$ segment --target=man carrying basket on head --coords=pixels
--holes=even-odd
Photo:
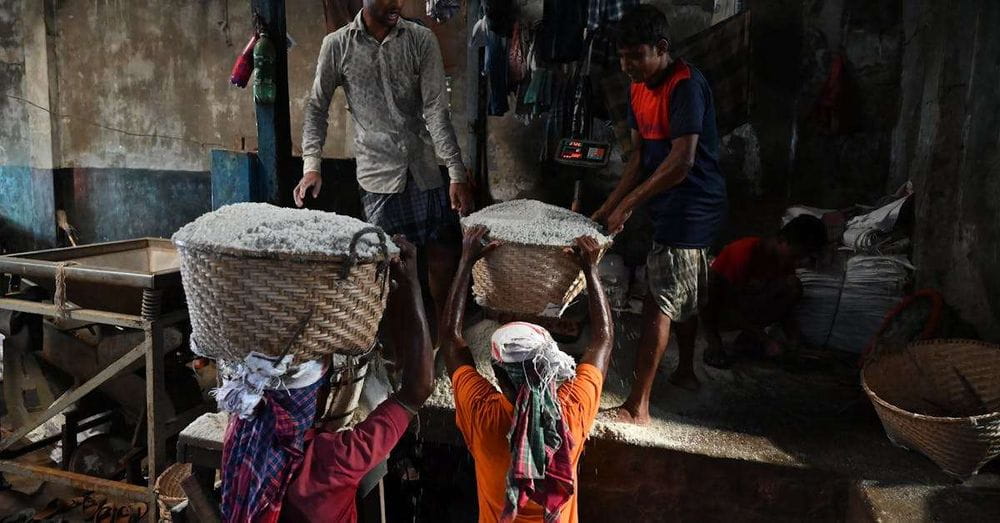
[[[569,354],[562,352],[545,328],[525,322],[510,323],[495,331],[491,339],[491,361],[500,391],[479,373],[462,333],[470,277],[474,263],[496,247],[497,243],[484,243],[487,228],[479,224],[465,231],[462,259],[452,287],[441,329],[441,347],[454,390],[456,422],[475,461],[480,522],[577,523],[577,466],[598,410],[603,383],[613,343],[613,328],[608,301],[600,281],[597,268],[601,247],[595,239],[587,236],[577,239],[575,248],[566,253],[577,259],[586,277],[592,336],[589,345],[578,366]]]
[[[352,522],[357,520],[356,497],[361,479],[388,455],[405,432],[410,421],[432,392],[433,382],[432,348],[416,264],[416,248],[402,237],[392,238],[401,249],[401,258],[392,262],[392,275],[398,286],[393,295],[404,306],[404,336],[410,341],[403,355],[404,368],[401,388],[372,411],[367,418],[348,430],[332,430],[323,424],[313,428],[326,403],[324,388],[328,369],[317,362],[310,362],[290,371],[279,387],[265,390],[260,401],[232,420],[226,432],[223,460],[222,520],[227,523],[325,521]]]
[[[429,29],[401,17],[403,0],[365,0],[363,8],[351,23],[324,38],[318,60],[314,84],[305,108],[303,138],[304,176],[294,191],[295,204],[302,207],[307,196],[318,197],[321,187],[320,167],[322,147],[326,137],[328,109],[336,87],[343,86],[356,128],[357,173],[366,220],[392,234],[403,234],[419,248],[422,278],[435,307],[428,309],[433,323],[442,308],[459,253],[460,233],[456,212],[465,216],[474,209],[472,192],[449,115],[449,96],[446,88],[443,63],[436,37]],[[447,166],[451,184],[445,189],[434,150]],[[390,302],[386,315],[392,323],[400,316],[397,305]],[[400,326],[389,323],[389,332],[398,333]]]

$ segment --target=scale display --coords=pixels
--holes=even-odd
[[[562,139],[556,154],[556,160],[558,163],[577,166],[597,168],[607,165],[609,160],[611,147],[609,143],[576,139]]]

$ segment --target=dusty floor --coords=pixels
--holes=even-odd
[[[855,504],[854,510],[889,521],[968,521],[968,514],[1000,516],[1000,460],[987,465],[979,475],[960,483],[948,477],[923,455],[893,446],[885,436],[881,426],[859,384],[858,360],[854,355],[820,351],[803,351],[798,357],[782,362],[766,362],[749,358],[738,360],[731,370],[714,369],[700,363],[704,342],[699,340],[695,365],[703,386],[695,393],[671,385],[666,378],[677,365],[676,346],[669,347],[654,387],[651,426],[641,428],[611,421],[603,412],[597,419],[587,447],[617,454],[619,462],[641,455],[651,464],[671,466],[679,454],[715,459],[704,463],[746,464],[747,475],[762,467],[772,470],[787,470],[790,478],[801,472],[809,480],[822,477],[819,483],[837,484],[842,494],[830,513],[847,514],[847,504]],[[601,401],[603,410],[618,406],[628,394],[638,338],[638,318],[627,314],[617,317],[616,345]],[[452,406],[449,381],[440,376],[430,403],[440,412],[442,427],[449,427]],[[487,350],[484,346],[496,323],[486,321],[469,327],[466,340],[485,364]],[[585,452],[581,468],[581,481],[602,471],[584,468],[609,465],[599,457]],[[444,430],[436,434],[431,414],[426,437],[455,442],[455,436]],[[568,352],[582,352],[585,336],[575,346],[565,347]],[[480,364],[480,370],[489,375],[488,365]],[[635,480],[636,486],[644,485],[648,478]],[[739,475],[739,466],[726,473]],[[655,468],[645,473],[656,475]]]

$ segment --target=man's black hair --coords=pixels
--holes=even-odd
[[[788,243],[802,248],[804,252],[811,254],[820,252],[826,245],[828,240],[826,226],[820,219],[810,215],[800,215],[792,220],[782,228],[778,235]]]
[[[672,42],[670,35],[669,26],[666,16],[661,10],[652,5],[642,4],[627,11],[616,27],[616,42],[619,47],[629,47],[646,44],[652,46],[656,46],[660,40],[665,40],[669,43]]]

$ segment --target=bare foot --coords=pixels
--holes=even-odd
[[[609,418],[613,421],[638,425],[647,425],[650,421],[648,411],[641,414],[626,405],[621,406],[608,411]]]
[[[669,382],[676,386],[689,391],[696,391],[700,388],[701,384],[699,380],[693,371],[686,371],[676,370],[668,379]]]

